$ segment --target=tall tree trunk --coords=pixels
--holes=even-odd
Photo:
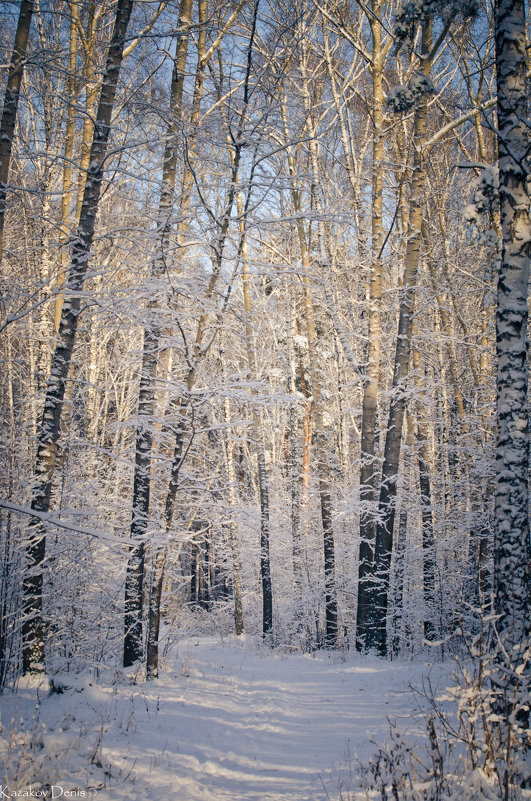
[[[365,647],[366,630],[370,607],[370,593],[374,562],[375,518],[373,506],[375,501],[378,464],[376,449],[376,426],[378,403],[378,391],[380,367],[382,274],[381,252],[383,239],[383,157],[384,153],[382,65],[381,26],[379,19],[381,4],[372,2],[374,17],[370,17],[373,61],[371,66],[372,80],[372,112],[373,130],[372,153],[372,256],[368,309],[368,339],[367,372],[363,389],[361,433],[360,502],[360,535],[356,635],[356,645],[359,651]]]
[[[75,102],[77,39],[76,14],[72,13],[70,23],[68,70],[68,104],[64,148],[64,159],[61,204],[61,231],[60,235],[61,245],[61,266],[57,282],[58,290],[62,287],[68,265],[68,252],[67,245],[70,233],[70,210],[72,190],[72,164],[74,148],[76,108]],[[62,294],[58,294],[54,308],[54,332],[58,332],[60,323],[63,300]],[[78,0],[72,0],[74,7]]]
[[[148,680],[158,677],[159,665],[159,640],[162,594],[168,551],[167,544],[157,548],[153,563],[153,577],[148,610],[146,640],[146,676]],[[175,432],[175,442],[169,486],[165,504],[165,512],[164,516],[166,541],[170,530],[173,518],[175,501],[177,493],[180,469],[185,456],[184,441],[186,430],[185,418],[186,414],[186,409],[183,404],[175,404],[174,416],[177,420]]]
[[[425,615],[424,620],[424,638],[433,641],[436,637],[436,628],[433,620],[435,609],[435,582],[436,558],[432,506],[430,471],[429,429],[426,421],[427,415],[423,401],[419,400],[417,404],[417,420],[416,437],[418,448],[418,459],[420,494],[422,527],[423,582]],[[416,386],[419,391],[419,397],[422,397],[424,371],[421,356],[418,349],[414,347],[413,352],[413,364],[416,377]],[[417,325],[412,324],[412,334],[415,338],[418,334]]]
[[[250,97],[250,83],[254,43],[258,14],[259,0],[254,1],[252,24],[247,52],[247,61],[243,90],[243,103],[239,118],[236,138],[229,130],[228,139],[232,164],[232,178],[228,204],[221,231],[221,247],[218,251],[218,275],[221,268],[221,255],[228,227],[230,211],[235,197],[239,221],[240,241],[238,250],[242,264],[242,282],[245,318],[245,338],[249,375],[252,382],[257,380],[256,350],[253,330],[248,247],[246,229],[247,204],[244,205],[238,181],[238,174],[242,150],[242,138]],[[273,606],[270,563],[270,521],[269,492],[265,456],[265,448],[261,418],[257,409],[253,408],[252,415],[257,463],[258,485],[260,501],[260,572],[262,591],[262,627],[264,638],[271,637],[273,626]]]
[[[146,639],[146,675],[149,680],[158,677],[159,661],[158,647],[160,626],[162,593],[168,550],[167,544],[158,548],[154,560],[153,578],[148,613]],[[185,410],[182,404],[175,404],[177,419],[175,443],[168,489],[165,506],[165,534],[167,538],[173,518],[174,507],[178,486],[178,478],[183,459],[183,448],[185,432]],[[199,11],[198,58],[191,115],[191,122],[194,127],[192,137],[195,143],[200,112],[205,65],[205,32],[206,4],[205,0],[199,0],[198,7]],[[184,236],[187,226],[186,216],[194,173],[194,159],[193,146],[188,142],[188,156],[183,175],[179,201],[179,217],[177,236],[180,245],[184,244]],[[165,220],[161,219],[162,258],[168,255],[171,203],[169,203]]]
[[[332,648],[337,645],[337,605],[335,581],[335,560],[334,537],[332,518],[332,500],[327,448],[328,438],[325,430],[321,386],[321,374],[318,361],[317,348],[317,336],[315,324],[310,271],[310,254],[301,218],[296,221],[304,272],[303,279],[305,316],[312,401],[314,441],[314,450],[317,465],[319,496],[323,534],[323,545],[325,588],[325,646]],[[309,442],[307,450],[309,460]]]
[[[287,347],[288,379],[288,390],[291,400],[289,408],[288,463],[288,477],[290,485],[291,504],[290,515],[291,526],[295,611],[298,620],[302,613],[302,554],[301,531],[301,493],[302,477],[299,463],[301,454],[297,435],[298,429],[299,406],[296,396],[296,372],[293,336],[294,327],[293,320],[292,298],[290,293],[288,302],[289,306],[286,336]]]
[[[0,123],[0,259],[3,251],[3,236],[9,171],[21,84],[28,40],[34,4],[33,0],[21,0],[19,15],[13,50],[9,67],[2,117]]]
[[[408,237],[405,258],[405,270],[401,292],[398,332],[392,386],[394,392],[391,403],[386,434],[379,504],[379,518],[376,531],[374,562],[374,588],[371,594],[370,617],[366,640],[367,645],[383,655],[387,653],[386,626],[395,513],[396,491],[405,408],[405,382],[408,377],[411,346],[412,320],[416,279],[420,256],[422,214],[426,178],[423,147],[427,122],[427,98],[423,94],[415,109],[413,138],[415,150],[411,183]],[[431,47],[431,20],[423,23],[422,39],[422,71],[428,78],[431,70],[431,61],[428,57]]]
[[[241,635],[244,629],[240,571],[240,562],[238,550],[237,529],[235,521],[231,518],[230,525],[230,546],[233,563],[233,579],[234,613],[235,631],[236,635]],[[225,456],[227,475],[229,487],[228,491],[231,514],[236,510],[236,473],[234,463],[234,441],[231,428],[231,415],[229,398],[227,396],[224,401],[224,418],[227,426],[225,440]]]
[[[337,605],[335,585],[335,559],[332,514],[331,488],[327,450],[327,436],[325,432],[321,388],[321,378],[317,353],[317,335],[315,327],[310,271],[310,255],[302,220],[297,218],[297,230],[303,266],[304,302],[310,378],[312,398],[312,414],[308,427],[308,436],[305,452],[305,463],[309,464],[311,443],[309,438],[313,429],[314,435],[314,451],[317,464],[320,508],[323,533],[324,570],[325,574],[325,611],[326,627],[325,642],[328,648],[337,645]],[[297,191],[293,190],[294,204],[298,203],[300,198]]]
[[[316,459],[323,540],[324,577],[325,581],[325,645],[333,649],[337,644],[337,608],[334,535],[332,513],[332,495],[327,447],[329,438],[325,429],[322,393],[322,380],[317,351],[317,334],[315,325],[312,289],[310,251],[302,219],[298,216],[296,226],[303,267],[304,303],[310,377],[312,388],[314,423],[314,450]],[[303,32],[301,37],[302,47],[300,66],[302,77],[302,90],[309,142],[311,183],[311,194],[319,213],[318,236],[321,266],[324,271],[330,263],[330,256],[327,251],[324,221],[324,203],[321,195],[316,132],[314,124],[306,70],[307,56]],[[288,165],[292,183],[291,192],[293,205],[297,215],[301,213],[301,197],[295,181],[296,167],[293,153],[288,149]],[[284,125],[287,132],[285,99],[282,105]]]
[[[61,255],[61,266],[57,283],[57,293],[54,310],[54,327],[56,334],[59,328],[64,297],[62,290],[68,266],[69,256],[67,246],[70,228],[76,230],[79,226],[91,151],[91,145],[94,135],[95,113],[101,79],[95,77],[95,56],[100,22],[104,11],[104,4],[99,0],[89,5],[86,26],[84,31],[79,14],[78,0],[72,0],[69,4],[71,20],[69,43],[69,78],[68,82],[69,100],[66,129],[63,174],[63,191],[61,205],[62,226],[61,235],[62,250]],[[72,178],[72,169],[77,105],[75,95],[76,84],[77,36],[79,30],[84,53],[83,70],[83,78],[85,82],[85,103],[83,111],[83,126],[79,156],[77,185],[75,193]],[[70,205],[74,193],[75,205],[72,225],[70,223]]]
[[[425,612],[424,623],[424,639],[431,641],[437,638],[434,620],[435,610],[435,583],[436,557],[432,508],[431,485],[429,467],[428,433],[426,424],[419,415],[417,426],[418,460],[421,501],[423,560],[423,583]]]
[[[265,449],[263,429],[260,412],[253,406],[252,412],[253,430],[257,462],[258,483],[260,500],[260,571],[262,590],[262,626],[264,638],[270,637],[273,626],[273,606],[270,561],[270,522],[269,489],[265,457]],[[240,189],[236,193],[236,201],[240,227],[242,268],[242,282],[245,318],[245,341],[247,356],[249,377],[251,384],[255,386],[258,378],[252,307],[249,262],[247,238],[245,228],[245,212]]]
[[[390,651],[391,658],[398,656],[404,644],[405,634],[405,629],[410,629],[404,613],[404,585],[406,577],[406,550],[408,526],[408,504],[403,496],[399,515],[396,548],[395,553],[394,590],[392,616],[392,637]],[[406,413],[406,429],[405,442],[406,450],[409,456],[407,471],[404,477],[403,484],[404,492],[411,493],[411,488],[414,472],[411,457],[415,443],[415,432],[412,414]]]
[[[523,0],[497,0],[495,25],[500,201],[502,233],[502,252],[498,275],[496,326],[497,358],[497,425],[495,503],[495,549],[494,554],[495,608],[498,618],[496,625],[506,649],[513,661],[531,633],[531,581],[531,559],[528,508],[529,428],[527,403],[528,377],[526,359],[527,352],[528,288],[531,242],[530,201],[526,183],[529,167],[530,138],[527,120],[525,9]]]
[[[63,300],[62,288],[68,265],[68,252],[67,247],[70,228],[70,203],[73,193],[72,170],[77,104],[75,98],[77,82],[76,64],[78,33],[84,53],[83,76],[85,83],[85,106],[83,110],[83,123],[73,226],[76,230],[79,224],[90,160],[91,144],[94,135],[95,113],[98,96],[102,81],[102,76],[96,77],[95,57],[101,22],[108,8],[107,4],[101,0],[94,0],[89,5],[87,22],[84,30],[79,11],[79,0],[68,0],[71,21],[70,32],[68,69],[69,73],[68,84],[69,97],[66,126],[63,177],[63,191],[61,203],[61,267],[57,282],[58,293],[56,299],[54,313],[54,326],[56,333],[59,327]],[[137,47],[143,36],[149,32],[166,4],[168,0],[159,0],[159,6],[150,21],[138,36],[123,49],[123,57],[127,56]]]
[[[73,254],[66,285],[68,295],[63,305],[56,347],[52,361],[38,439],[32,509],[39,512],[47,512],[50,506],[52,483],[55,466],[64,394],[76,336],[81,302],[81,294],[89,261],[94,232],[111,124],[112,112],[123,54],[124,40],[134,0],[118,0],[115,23],[107,58],[101,95],[99,104],[79,226],[73,248]],[[40,519],[34,518],[30,527],[27,551],[28,565],[24,585],[23,656],[23,672],[41,668],[44,660],[44,628],[42,614],[43,563],[45,556],[45,527]]]
[[[148,303],[149,319],[144,330],[142,364],[138,404],[138,422],[136,436],[131,529],[131,542],[126,575],[123,664],[126,668],[142,657],[143,645],[143,589],[145,550],[145,541],[149,512],[153,439],[153,417],[156,393],[161,327],[160,321],[161,301],[157,297]],[[181,112],[191,19],[192,0],[182,0],[179,18],[179,35],[177,41],[171,87],[168,129],[163,160],[162,181],[158,212],[156,254],[151,266],[151,277],[156,282],[164,281],[165,261],[177,171],[177,146],[178,120]],[[152,667],[147,666],[148,675],[152,674]],[[158,588],[154,594],[157,600]],[[155,570],[158,562],[155,558]]]

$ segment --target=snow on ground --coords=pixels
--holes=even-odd
[[[50,695],[31,684],[20,684],[16,693],[6,692],[2,699],[2,730],[0,740],[8,775],[20,774],[8,785],[11,792],[31,785],[34,793],[46,783],[51,797],[88,797],[88,787],[99,801],[170,799],[181,801],[315,801],[337,798],[340,777],[348,767],[349,757],[368,758],[389,731],[388,716],[414,737],[419,725],[411,715],[417,703],[408,685],[420,686],[429,668],[423,663],[388,662],[374,657],[321,652],[311,655],[274,653],[248,639],[197,638],[182,640],[168,660],[159,680],[131,685],[121,671],[102,676],[97,684],[86,677],[64,693]],[[21,718],[33,748],[22,747]],[[0,776],[3,787],[8,787],[5,770]]]

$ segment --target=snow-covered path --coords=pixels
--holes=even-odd
[[[344,660],[337,654],[319,653],[313,656],[275,654],[248,641],[197,638],[181,642],[159,681],[132,686],[127,684],[90,686],[81,691],[46,697],[41,704],[41,714],[47,725],[46,748],[66,747],[83,720],[87,726],[84,751],[97,752],[89,772],[82,770],[75,748],[64,763],[70,780],[77,779],[80,786],[96,786],[98,801],[173,799],[177,801],[319,801],[327,798],[323,783],[331,798],[337,797],[338,779],[348,754],[368,757],[375,749],[370,740],[383,741],[388,731],[387,716],[398,719],[405,728],[415,728],[410,715],[416,703],[407,685],[419,684],[427,666],[396,663],[348,654]],[[56,775],[52,782],[66,787],[66,777]],[[96,732],[102,732],[98,749],[94,744]]]

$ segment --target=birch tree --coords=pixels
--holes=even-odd
[[[34,4],[33,0],[21,0],[18,21],[13,49],[10,62],[2,115],[0,122],[0,259],[2,254],[4,225],[9,172],[21,85]]]
[[[81,293],[89,261],[101,191],[114,102],[123,54],[125,37],[133,5],[133,0],[118,0],[113,33],[109,48],[95,127],[79,225],[73,248],[72,260],[65,286],[65,301],[63,305],[57,342],[50,371],[42,419],[39,430],[32,509],[40,513],[49,511],[60,430],[62,407],[78,324],[81,301]],[[42,669],[44,661],[44,623],[42,614],[43,565],[46,552],[46,531],[41,517],[35,518],[28,533],[27,568],[24,581],[23,664],[25,672]]]
[[[498,276],[496,321],[497,383],[497,429],[495,497],[495,542],[494,565],[496,625],[508,658],[513,661],[527,645],[530,633],[531,579],[531,555],[529,535],[528,494],[529,439],[527,349],[528,289],[531,237],[529,185],[530,143],[526,78],[526,22],[523,0],[500,0],[496,5],[495,29],[499,164],[499,186],[502,238],[502,250]]]
[[[356,633],[358,649],[364,647],[367,623],[370,611],[370,578],[372,574],[374,554],[375,524],[372,506],[375,500],[378,471],[378,462],[376,448],[376,430],[380,373],[382,270],[383,229],[384,139],[383,125],[384,121],[383,70],[385,54],[389,47],[382,44],[382,27],[380,19],[384,3],[373,0],[368,16],[371,33],[372,47],[370,68],[372,83],[372,202],[371,225],[371,265],[368,308],[368,346],[366,378],[363,389],[361,436],[360,498],[361,505],[360,518],[360,539]]]
[[[373,588],[371,596],[371,619],[367,632],[366,644],[370,647],[376,647],[381,654],[386,654],[386,622],[395,511],[396,487],[405,409],[404,382],[408,374],[410,357],[414,293],[420,255],[421,233],[425,179],[425,156],[423,150],[427,124],[427,96],[431,88],[430,74],[434,55],[432,51],[432,19],[423,20],[422,27],[420,73],[417,79],[419,94],[414,114],[414,160],[410,192],[409,226],[405,258],[405,271],[402,285],[397,340],[393,378],[395,393],[391,403],[386,434],[379,500],[379,511],[382,516],[377,525],[375,543]]]

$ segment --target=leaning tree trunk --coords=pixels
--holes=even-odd
[[[427,97],[423,95],[416,106],[414,120],[414,162],[411,182],[409,226],[405,260],[405,270],[401,292],[398,332],[392,385],[394,393],[391,403],[385,443],[379,504],[379,518],[376,530],[374,561],[374,585],[371,594],[370,614],[367,629],[366,644],[383,655],[387,654],[386,628],[397,484],[403,426],[406,405],[404,386],[409,371],[415,287],[420,255],[423,202],[426,178],[423,148],[427,122]],[[427,58],[431,43],[431,20],[423,24],[422,52],[425,57],[422,66],[424,74],[429,77],[432,62]]]
[[[36,512],[47,512],[50,506],[52,485],[60,430],[61,414],[67,379],[72,357],[81,304],[81,294],[90,257],[111,125],[112,112],[123,55],[124,40],[134,0],[118,0],[114,29],[109,48],[97,116],[79,226],[73,248],[72,260],[66,283],[66,295],[62,310],[60,325],[46,392],[42,420],[38,436],[35,476],[35,485],[31,506]],[[23,672],[41,668],[44,660],[44,630],[42,613],[43,564],[45,556],[45,526],[39,518],[34,518],[30,526],[27,553],[28,564],[24,585],[23,656]]]
[[[525,9],[523,0],[498,0],[496,7],[496,61],[500,197],[502,236],[502,250],[498,276],[496,327],[497,355],[497,431],[495,497],[495,546],[494,557],[495,609],[498,616],[496,625],[506,651],[515,659],[530,635],[531,621],[529,610],[531,605],[530,584],[531,561],[528,508],[529,429],[527,401],[528,380],[526,360],[527,346],[528,286],[531,243],[530,200],[526,185],[526,176],[529,172],[529,153],[530,139],[527,119]]]
[[[28,40],[34,4],[33,0],[21,0],[19,16],[14,45],[9,69],[2,116],[0,123],[0,259],[3,251],[3,238],[8,178],[21,84]]]

